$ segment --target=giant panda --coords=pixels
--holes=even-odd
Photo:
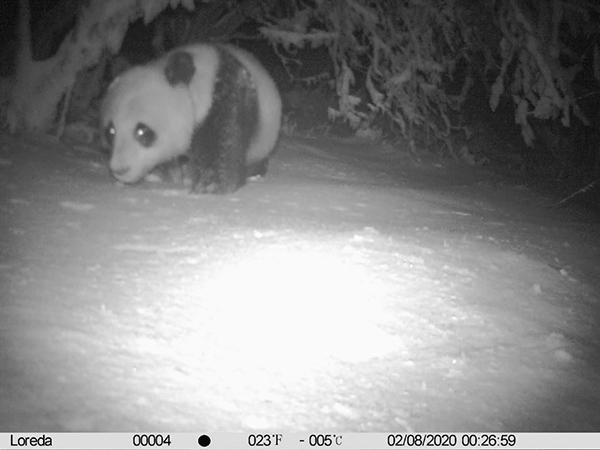
[[[273,151],[278,139],[281,122],[281,99],[275,83],[263,66],[249,53],[231,45],[213,44],[193,44],[174,49],[162,57],[143,66],[133,67],[115,79],[109,86],[101,107],[101,124],[106,145],[110,148],[109,169],[115,179],[126,184],[138,182],[154,169],[172,161],[185,160],[192,191],[207,193],[230,193],[243,186],[249,176],[265,174],[269,157]]]

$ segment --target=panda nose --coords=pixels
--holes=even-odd
[[[128,171],[129,173],[130,167],[128,166],[119,166],[121,167],[111,168],[111,172],[116,176],[120,176],[125,175]]]

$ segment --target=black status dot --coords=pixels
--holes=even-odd
[[[211,441],[210,437],[207,435],[202,435],[200,436],[199,436],[197,441],[200,447],[207,447],[210,445]]]

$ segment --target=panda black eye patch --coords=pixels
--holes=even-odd
[[[141,145],[145,147],[149,147],[153,145],[156,140],[156,134],[151,128],[146,125],[142,123],[138,123],[135,128],[134,133],[134,137]]]
[[[114,139],[116,132],[115,128],[112,122],[112,120],[107,126],[104,131],[105,138],[108,144],[108,145],[112,147],[114,142]]]

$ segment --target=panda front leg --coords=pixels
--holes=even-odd
[[[248,131],[242,122],[241,109],[238,105],[231,108],[218,129],[218,141],[216,144],[217,154],[216,169],[216,188],[215,193],[221,194],[233,192],[243,186],[246,182],[246,154],[249,136]]]
[[[220,107],[214,108],[205,122],[196,132],[193,139],[190,157],[190,168],[192,181],[191,192],[222,194],[234,192],[246,183],[246,158],[247,134],[244,126],[240,126],[240,118],[239,109],[234,105],[230,104],[228,108]]]

